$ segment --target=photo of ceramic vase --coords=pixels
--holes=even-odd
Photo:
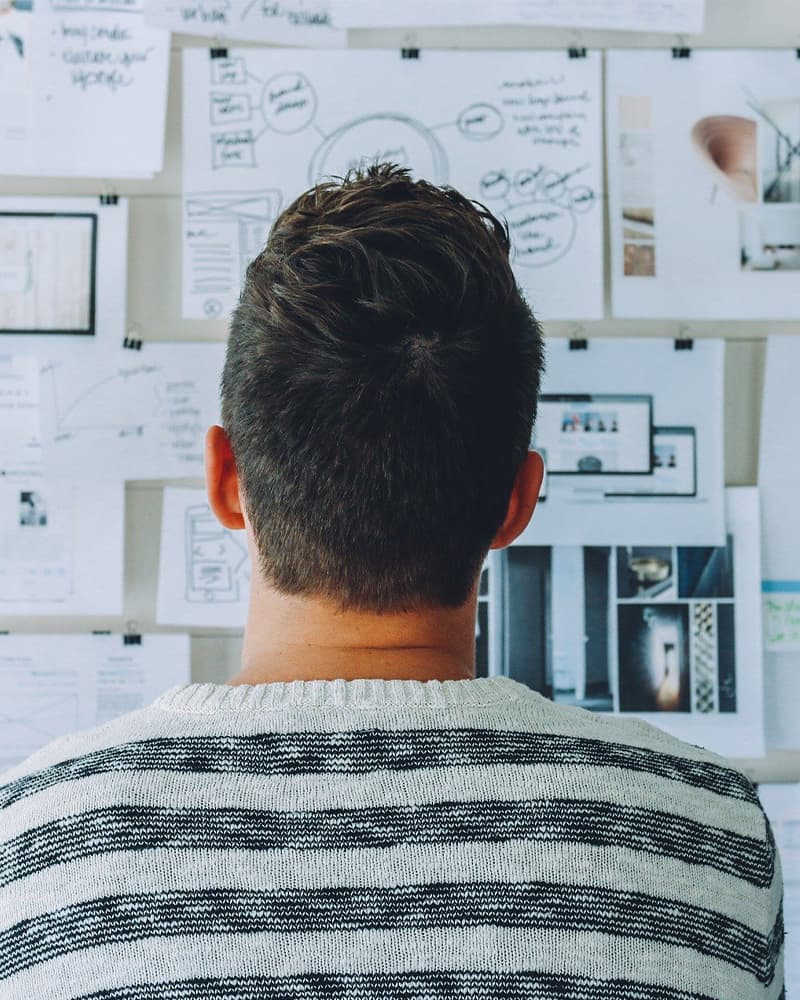
[[[733,115],[716,115],[699,119],[691,129],[691,140],[704,162],[712,172],[718,184],[736,200],[744,202],[756,202],[758,198],[757,159],[757,133],[755,120]]]

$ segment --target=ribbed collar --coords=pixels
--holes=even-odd
[[[241,711],[345,707],[394,708],[403,706],[420,707],[484,706],[517,700],[542,697],[523,684],[507,677],[497,677],[439,681],[395,680],[375,678],[347,680],[341,679],[280,682],[232,686],[223,684],[201,683],[175,686],[164,693],[154,702],[155,707],[173,711],[204,713],[219,711]]]

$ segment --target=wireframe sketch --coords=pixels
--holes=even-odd
[[[419,60],[401,60],[397,53],[378,52],[348,53],[346,68],[338,53],[267,53],[243,48],[213,58],[198,52],[185,54],[185,87],[207,93],[207,106],[185,111],[184,190],[248,194],[266,182],[277,206],[286,206],[306,188],[373,163],[389,162],[408,168],[416,177],[457,188],[507,219],[513,246],[512,263],[543,314],[542,298],[560,296],[564,306],[554,306],[550,315],[586,315],[601,311],[599,65],[587,61],[581,66],[558,53],[499,59],[488,53],[432,53]],[[224,313],[235,303],[238,286],[226,294],[211,270],[200,272],[195,265],[193,239],[186,238],[185,315],[212,315],[208,299],[217,299]],[[566,274],[538,278],[537,274],[572,257],[586,276],[583,295],[575,297]],[[215,250],[221,260],[239,256],[239,242],[229,233]],[[216,292],[198,293],[204,274]],[[187,204],[186,227],[192,226]]]
[[[242,596],[242,590],[249,585],[249,557],[246,547],[240,543],[235,534],[222,527],[216,519],[207,504],[187,507],[185,514],[186,589],[186,600],[193,603],[217,603],[238,602]]]
[[[217,192],[188,194],[185,200],[185,264],[189,294],[200,298],[204,316],[210,319],[218,318],[227,310],[231,297],[237,295],[248,265],[264,246],[271,225],[280,210],[280,192],[263,190],[250,192]]]
[[[90,335],[94,333],[96,248],[97,242],[97,215],[89,213],[63,214],[27,212],[0,213],[0,333],[66,333]]]

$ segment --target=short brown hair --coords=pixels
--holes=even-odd
[[[484,207],[450,188],[413,180],[407,170],[384,164],[352,172],[339,182],[323,182],[299,197],[276,220],[264,249],[249,266],[239,304],[233,315],[222,385],[223,424],[231,442],[265,578],[283,593],[328,596],[344,607],[383,611],[464,604],[505,513],[515,477],[528,449],[543,363],[541,330],[519,290],[510,267],[508,229]]]

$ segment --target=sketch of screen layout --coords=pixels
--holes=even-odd
[[[0,334],[49,334],[94,335],[95,327],[97,238],[98,220],[96,213],[26,212],[0,212]]]
[[[234,306],[248,265],[264,247],[270,227],[280,211],[281,193],[272,189],[248,192],[193,193],[186,196],[184,212],[187,287],[190,295],[200,297],[204,314],[209,318],[218,318]]]
[[[652,471],[653,404],[651,395],[619,394],[561,394],[540,396],[535,442],[537,448],[544,448],[548,457],[548,472],[552,475],[650,475]]]
[[[638,477],[629,484],[617,483],[614,489],[605,491],[605,498],[622,497],[695,497],[697,493],[697,477],[696,434],[694,427],[655,427],[653,434],[653,475],[647,480]]]
[[[241,587],[248,578],[248,553],[231,532],[221,526],[206,504],[186,508],[185,518],[186,542],[186,599],[190,602],[218,603],[239,601],[241,597]]]

